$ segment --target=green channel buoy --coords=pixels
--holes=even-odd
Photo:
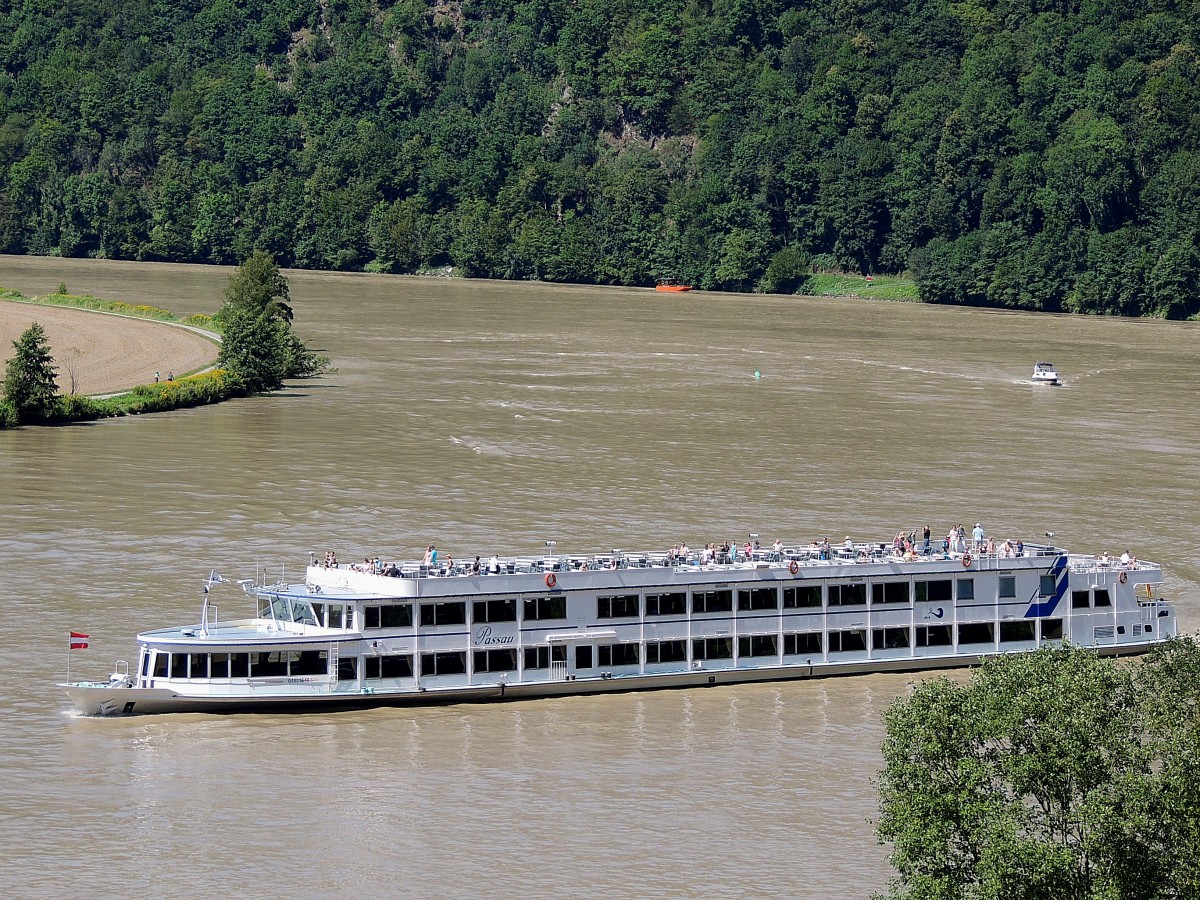
[[[757,380],[761,378],[761,373],[757,368],[754,373],[754,378]]]

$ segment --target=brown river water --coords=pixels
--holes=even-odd
[[[1048,316],[860,301],[752,296],[292,272],[298,332],[332,357],[339,371],[270,396],[193,410],[68,427],[0,432],[0,568],[4,593],[0,750],[0,882],[11,896],[115,895],[610,896],[863,897],[884,888],[892,872],[873,832],[883,712],[916,676],[891,675],[487,705],[298,716],[169,716],[97,721],[73,716],[54,682],[64,679],[68,630],[90,632],[92,647],[71,657],[73,677],[105,677],[116,657],[133,658],[136,631],[196,620],[208,570],[248,578],[261,566],[298,574],[308,552],[415,557],[429,542],[457,556],[539,552],[550,538],[563,553],[732,539],[889,538],[900,529],[982,523],[993,536],[1054,539],[1079,551],[1133,554],[1163,562],[1187,632],[1200,624],[1198,325]],[[228,269],[0,257],[0,285],[38,295],[67,280],[71,290],[186,312],[216,310]],[[1051,359],[1068,381],[1058,389],[1027,383],[1035,360]],[[231,592],[222,599],[221,618],[247,614],[251,601]]]

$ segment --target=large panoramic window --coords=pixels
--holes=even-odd
[[[461,625],[466,623],[466,602],[440,602],[438,603],[421,603],[420,608],[420,621],[423,626]]]
[[[421,676],[460,674],[466,673],[466,652],[440,652],[421,654]]]
[[[797,633],[784,635],[784,655],[810,654],[820,654],[822,650],[822,635],[818,633]]]
[[[413,677],[413,658],[411,654],[397,654],[374,657],[364,657],[364,677],[368,679],[377,678],[394,678]],[[342,677],[341,659],[339,662],[339,680],[352,680]]]
[[[928,580],[930,581],[919,580],[915,582],[915,596],[916,602],[950,603],[952,599],[952,590],[953,584],[951,579]]]
[[[547,596],[545,597],[527,598],[524,602],[524,620],[529,621],[566,619],[566,596]]]
[[[820,584],[783,588],[783,609],[813,607],[820,607],[822,603],[822,589]]]
[[[639,645],[634,643],[624,643],[626,644],[601,645],[597,648],[599,667],[639,665]]]
[[[387,628],[398,628],[411,627],[413,622],[413,613],[411,604],[378,606],[370,605],[364,607],[364,630]]]
[[[828,584],[828,605],[832,607],[836,606],[859,605],[866,604],[866,583],[854,583],[850,584]]]
[[[732,611],[733,593],[730,588],[718,589],[692,590],[692,607],[693,613],[704,613],[727,612]]]
[[[908,627],[894,627],[890,628],[877,628],[872,630],[872,649],[877,650],[908,648],[910,644],[910,635]]]
[[[510,598],[502,598],[483,601],[474,601],[473,606],[473,622],[480,623],[515,622],[517,617],[516,599]]]
[[[603,596],[597,597],[598,615],[599,619],[637,617],[639,613],[639,594],[629,594],[627,595]]]
[[[872,604],[907,604],[909,600],[909,583],[905,582],[877,582],[872,585]]]
[[[651,594],[646,594],[646,616],[686,615],[687,607],[686,592],[674,592],[673,593]]]
[[[511,649],[475,650],[473,656],[473,666],[475,672],[502,672],[513,671],[517,670],[516,651]]]
[[[687,658],[686,640],[674,640],[673,641],[647,642],[646,647],[646,664],[677,662],[685,662]]]
[[[738,637],[738,657],[778,657],[778,644],[776,635],[754,635]]]
[[[733,659],[733,642],[731,637],[699,639],[693,641],[693,659],[698,660],[725,659]]]
[[[772,586],[768,588],[743,588],[738,590],[738,609],[742,611],[763,610],[776,610],[778,606],[778,592],[776,587]]]
[[[829,653],[840,652],[866,651],[866,632],[862,628],[844,631],[833,631],[828,634]]]
[[[995,636],[994,623],[966,623],[958,625],[958,644],[994,644]]]

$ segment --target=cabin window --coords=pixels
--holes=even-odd
[[[998,595],[999,599],[1015,599],[1016,595],[1015,580],[1015,576],[1000,576],[998,580]]]
[[[229,653],[215,653],[210,656],[210,677],[215,679],[217,678],[229,678]]]
[[[1040,621],[1041,640],[1061,640],[1063,636],[1063,624],[1061,619],[1045,619]]]
[[[249,673],[250,658],[250,654],[246,653],[235,653],[230,655],[230,667],[231,677],[248,677]]]
[[[959,578],[957,581],[957,596],[958,600],[975,600],[974,585],[974,578]]]
[[[364,606],[364,630],[383,628],[402,628],[411,627],[413,623],[413,615],[412,606],[408,604],[397,605],[393,604],[384,606]]]
[[[1035,637],[1034,621],[1030,620],[1017,620],[1013,621],[1001,621],[1000,626],[1000,643],[1011,642],[1033,641]]]
[[[738,594],[738,607],[739,611],[763,610],[778,610],[778,589],[773,586],[768,588],[739,589]]]
[[[345,607],[340,604],[330,604],[325,607],[325,618],[324,619],[326,627],[340,629],[344,627],[344,619]],[[318,614],[318,621],[320,621],[320,614]]]
[[[289,670],[289,675],[321,675],[328,674],[328,652],[324,650],[310,650],[299,651],[298,658],[294,655]]]
[[[687,658],[686,640],[672,640],[674,641],[646,642],[646,660],[647,664],[659,663],[686,662]]]
[[[754,635],[752,636],[741,636],[738,640],[738,657],[778,657],[778,644],[776,635]]]
[[[474,601],[473,606],[473,622],[480,623],[516,622],[517,617],[516,599],[512,598],[503,598],[484,601]]]
[[[150,652],[144,650],[141,654],[141,669],[140,673],[142,677],[148,676],[150,669]]]
[[[588,669],[593,668],[593,660],[592,648],[589,644],[588,646],[577,646],[575,656],[575,665],[577,669]]]
[[[476,650],[473,655],[473,666],[475,672],[508,672],[517,670],[516,649],[508,649]]]
[[[638,665],[640,661],[639,645],[635,643],[627,643],[611,645],[601,645],[597,648],[598,652],[598,662],[600,667]]]
[[[464,674],[466,670],[466,652],[440,652],[421,654],[421,675],[426,676]]]
[[[250,653],[251,673],[254,677],[287,676],[287,658],[285,654],[278,651],[268,652]]]
[[[783,608],[787,609],[792,608],[819,607],[822,605],[821,586],[817,584],[783,588]]]
[[[566,619],[566,598],[562,596],[549,596],[524,599],[524,620],[531,621]]]
[[[1099,588],[1094,590],[1093,594],[1094,602],[1094,606],[1098,608],[1103,607],[1111,607],[1111,598],[1108,590]]]
[[[425,626],[462,625],[466,623],[466,602],[441,602],[439,603],[421,603],[420,608],[420,625]]]
[[[836,606],[863,605],[867,603],[866,583],[855,583],[853,584],[829,584],[828,589],[828,603],[830,607]]]
[[[557,663],[565,663],[567,659],[566,647],[561,645],[524,648],[524,669],[548,669],[552,660]]]
[[[692,605],[693,613],[703,613],[728,612],[732,611],[733,593],[731,589],[711,589],[713,590],[692,591]]]
[[[208,668],[208,655],[202,653],[190,654],[191,667],[188,677],[196,679],[206,679],[209,677]]]
[[[784,655],[808,654],[820,654],[822,646],[822,635],[818,633],[796,633],[784,635]]]
[[[872,604],[907,604],[909,600],[909,582],[882,582],[872,584]]]
[[[391,654],[381,656],[364,658],[365,670],[364,677],[368,679],[381,678],[407,678],[413,676],[413,658],[411,654]],[[348,673],[350,677],[343,677],[341,664],[343,660],[339,660],[339,680],[354,680],[354,672]]]
[[[1039,592],[1041,597],[1051,597],[1055,595],[1056,591],[1056,580],[1054,574],[1044,574],[1040,576],[1039,585]]]
[[[880,650],[908,648],[910,644],[910,633],[907,627],[897,628],[877,628],[872,630],[872,646],[874,650]]]
[[[183,653],[173,653],[171,656],[171,664],[170,677],[175,678],[188,678],[188,655]]]
[[[686,593],[646,594],[646,616],[685,615],[687,608]]]
[[[952,645],[951,625],[937,625],[935,626],[917,626],[915,630],[915,647],[948,646]]]
[[[699,639],[693,640],[693,659],[698,660],[723,659],[733,659],[733,642],[731,637]]]
[[[866,647],[866,632],[862,628],[844,631],[831,631],[828,636],[830,653],[841,652],[864,651]]]
[[[357,681],[358,675],[358,661],[357,657],[343,657],[338,660],[337,681]],[[411,674],[411,656],[410,658],[409,669]]]
[[[601,619],[638,617],[639,613],[639,595],[635,594],[628,595],[602,596],[597,598],[598,611],[597,616]]]
[[[169,670],[170,655],[162,652],[156,652],[154,663],[154,678],[168,678]]]
[[[1090,605],[1089,591],[1085,590],[1074,590],[1072,593],[1072,609],[1088,609]]]
[[[952,599],[952,582],[949,578],[943,580],[915,581],[915,596],[916,602],[950,603]]]
[[[994,623],[966,623],[958,625],[958,644],[993,644],[995,640]]]

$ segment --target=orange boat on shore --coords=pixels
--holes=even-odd
[[[662,278],[657,281],[656,287],[656,291],[663,292],[683,292],[692,290],[694,286],[681,284],[673,278]]]

